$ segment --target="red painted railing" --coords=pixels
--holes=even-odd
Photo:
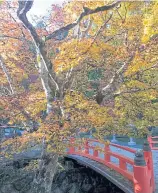
[[[91,159],[101,163],[118,172],[124,176],[126,178],[132,181],[134,186],[134,193],[153,193],[155,190],[155,186],[153,170],[153,166],[152,153],[150,147],[145,147],[141,155],[141,152],[136,152],[136,150],[123,146],[111,143],[107,144],[109,143],[104,144],[104,148],[98,148],[99,144],[96,148],[96,145],[93,143],[103,144],[98,141],[93,139],[85,139],[84,144],[78,143],[76,139],[72,138],[71,138],[69,151],[68,152],[69,154],[73,154],[83,156]],[[124,155],[124,156],[111,150],[111,147],[115,147],[126,151],[135,154],[135,160],[131,159]],[[111,161],[111,156],[116,158],[119,160],[118,164]],[[127,163],[133,166],[133,171],[128,171],[127,167]],[[99,154],[101,151],[104,155],[104,158],[100,158]],[[90,153],[91,148],[93,150],[93,154]]]
[[[152,150],[158,150],[158,140],[158,136],[153,136],[155,137],[149,136],[148,139],[148,141]],[[156,145],[157,143],[157,146],[154,145]]]

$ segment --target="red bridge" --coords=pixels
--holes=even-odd
[[[70,144],[67,157],[70,158],[87,167],[89,167],[99,173],[105,177],[121,189],[126,193],[154,193],[158,192],[157,187],[158,180],[154,175],[154,167],[156,172],[158,170],[158,166],[156,167],[158,163],[158,157],[156,157],[157,161],[153,165],[153,155],[155,152],[158,153],[158,147],[155,145],[158,144],[158,137],[149,137],[148,142],[144,143],[142,150],[138,150],[123,146],[111,143],[105,142],[99,142],[98,140],[90,139],[84,139],[84,140],[72,138]]]

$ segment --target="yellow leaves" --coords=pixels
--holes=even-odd
[[[141,40],[142,40],[142,43],[147,43],[149,41],[150,37],[146,35],[147,36],[144,35]]]
[[[143,35],[141,40],[142,40],[143,43],[147,43],[154,34],[157,34],[158,30],[157,26],[158,24],[157,13],[158,15],[157,7],[158,9],[158,4],[157,2],[153,2],[153,3],[149,5],[149,9],[147,12],[145,9],[146,13],[145,12],[143,20],[144,30]]]
[[[110,145],[110,141],[108,140],[106,140],[105,143],[105,145]]]
[[[69,69],[79,64],[82,59],[82,57],[87,51],[90,46],[91,42],[91,40],[87,40],[79,41],[76,39],[74,39],[64,43],[59,47],[60,52],[55,59],[54,63],[56,72],[58,72],[58,73]]]
[[[99,13],[90,15],[90,19],[92,19],[93,23],[94,24],[98,26],[98,29],[104,24],[105,20],[103,17],[103,15],[106,16],[104,14],[106,13],[100,13],[102,12]]]
[[[148,19],[144,19],[143,24],[145,25],[143,26],[148,26],[150,24],[150,20]]]
[[[125,71],[125,76],[129,76],[136,73],[137,72],[150,66],[152,64],[145,63],[147,62],[143,59],[141,57],[138,52],[137,54],[136,52],[136,54],[133,60],[129,66],[126,72]]]
[[[144,87],[144,89],[147,88],[147,85],[144,83],[137,80],[132,80],[130,81],[125,85],[129,88],[131,88],[135,87],[143,89]]]
[[[122,27],[126,28],[133,31],[133,29],[138,28],[140,27],[141,23],[142,20],[141,15],[137,14],[139,15],[132,15],[131,17],[131,15],[127,18],[125,23],[121,25],[123,26]]]
[[[154,90],[150,90],[150,95],[151,99],[155,99],[158,98],[158,91],[153,89]]]
[[[150,38],[153,34],[153,31],[151,26],[148,25],[144,27],[144,31],[143,34],[142,39],[141,39],[143,43],[147,43],[150,39]]]
[[[30,96],[28,100],[29,102],[29,103],[26,108],[26,110],[32,115],[30,116],[36,117],[37,115],[37,114],[46,109],[46,100],[44,94],[44,92],[37,92],[37,93]]]
[[[102,59],[101,55],[102,47],[98,46],[97,44],[93,44],[90,49],[89,51],[89,55],[90,55],[92,59],[97,60],[98,60],[98,61]]]
[[[104,107],[100,109],[96,108],[96,106],[93,106],[95,107],[91,110],[89,110],[89,112],[87,116],[88,121],[90,121],[92,125],[94,125],[96,127],[102,127],[107,124],[111,122],[111,116],[110,118],[106,109],[106,107]]]
[[[46,98],[45,100],[45,96],[44,92],[37,91],[36,93],[30,93],[29,97],[28,98],[29,102],[35,101],[39,101],[44,100],[45,102]]]
[[[77,110],[78,111],[76,113],[74,109],[74,111],[73,116],[76,117],[74,121],[77,121],[79,125],[79,122],[82,122],[83,124],[87,122],[87,123],[96,127],[102,127],[107,124],[111,123],[112,119],[113,118],[109,115],[108,110],[106,107],[100,107],[99,105],[92,101],[88,101],[84,96],[80,94],[74,93],[74,95],[73,96],[67,95],[65,98],[65,103],[67,104],[66,108],[71,108],[71,107]],[[77,113],[77,118],[75,115]]]

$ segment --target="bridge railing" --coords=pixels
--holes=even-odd
[[[153,136],[155,137],[149,136],[148,139],[148,141],[152,150],[158,150],[158,136]]]
[[[137,151],[128,147],[122,146],[117,144],[109,143],[101,143],[97,140],[91,139],[86,139],[85,138],[84,143],[79,143],[78,144],[77,139],[71,138],[69,151],[68,152],[69,154],[73,154],[83,156],[103,164],[108,167],[116,171],[121,174],[126,178],[133,182],[134,188],[134,193],[153,193],[155,189],[154,175],[153,170],[153,166],[152,153],[148,143],[147,142],[144,146],[144,150],[142,151],[137,152]],[[121,155],[120,153],[112,151],[110,147],[120,148],[118,149],[124,150],[135,155],[133,160],[125,155]],[[110,157],[114,157],[119,160],[118,163],[114,163]],[[133,167],[133,171],[129,171],[127,167],[128,163],[129,164]],[[102,155],[104,156],[100,156],[100,153],[104,154]],[[101,149],[100,144],[102,144],[102,148]]]

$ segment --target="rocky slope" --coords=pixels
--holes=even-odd
[[[52,193],[124,193],[105,178],[88,168],[87,168],[80,166],[73,167],[69,167],[65,164],[62,167],[62,169],[58,169],[58,171],[56,175],[52,184]],[[44,193],[44,191],[38,184],[38,187],[34,181],[35,174],[37,171],[36,164],[34,161],[29,163],[23,161],[23,162],[16,164],[18,163],[11,162],[0,164],[0,193]],[[62,161],[62,165],[64,163],[66,163]]]

